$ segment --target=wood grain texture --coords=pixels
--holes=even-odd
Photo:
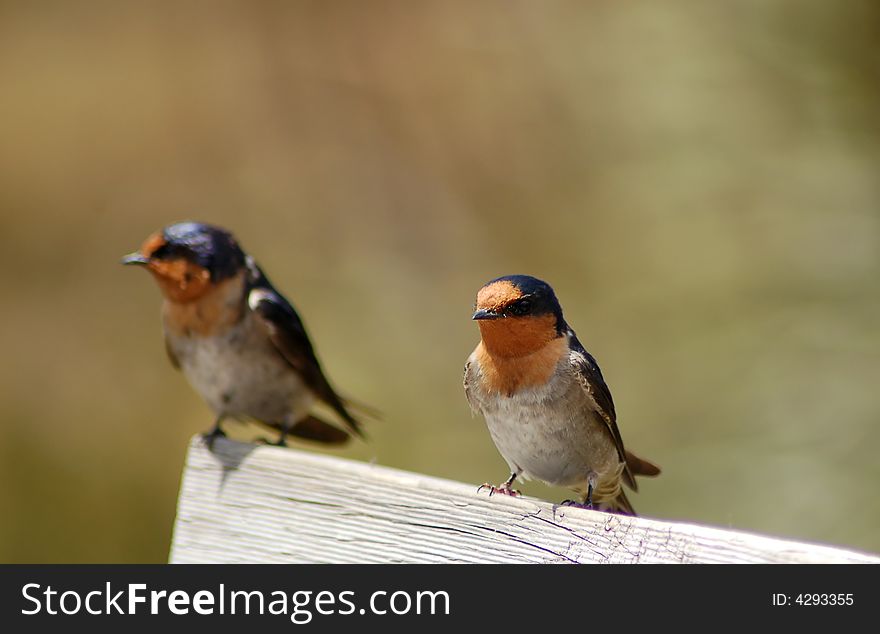
[[[474,486],[388,468],[289,449],[253,445],[218,439],[211,454],[199,436],[191,441],[181,489],[170,560],[175,563],[643,563],[880,563],[880,557],[856,552],[695,525],[620,516],[554,505],[540,500],[478,494]]]

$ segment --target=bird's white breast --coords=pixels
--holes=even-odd
[[[486,390],[481,375],[479,360],[472,354],[465,379],[472,406],[484,416],[492,439],[513,472],[520,473],[525,479],[537,479],[552,485],[580,487],[592,472],[600,479],[619,472],[619,458],[613,439],[573,371],[567,357],[562,359],[545,385],[522,389],[510,396]]]
[[[241,320],[222,333],[206,336],[195,334],[174,334],[166,328],[169,347],[179,362],[182,370],[190,383],[216,413],[241,418],[253,418],[266,422],[278,424],[290,420],[297,420],[305,416],[315,399],[299,376],[277,351],[250,311],[246,311]]]

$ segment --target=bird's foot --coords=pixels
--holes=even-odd
[[[560,506],[564,506],[594,510],[596,510],[592,501],[579,502],[575,500],[567,499],[560,503]]]
[[[520,491],[514,489],[507,483],[496,486],[487,483],[478,486],[477,493],[481,493],[484,489],[488,489],[490,497],[495,494],[507,495],[513,497],[520,497],[521,495]]]
[[[209,431],[203,434],[203,439],[204,439],[209,450],[213,452],[213,447],[216,440],[221,437],[226,437],[226,433],[218,426],[216,426]]]

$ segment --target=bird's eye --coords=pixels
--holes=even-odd
[[[511,305],[510,310],[511,313],[518,316],[527,314],[531,308],[531,303],[528,299],[523,299],[518,301]]]
[[[171,254],[171,250],[170,246],[166,243],[161,246],[153,251],[149,256],[154,259],[162,259],[169,256]]]

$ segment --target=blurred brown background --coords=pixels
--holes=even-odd
[[[197,219],[230,227],[300,310],[330,377],[345,391],[384,410],[384,421],[370,426],[371,443],[357,443],[336,454],[469,482],[500,481],[508,474],[480,419],[472,418],[460,387],[463,362],[479,338],[470,317],[474,293],[484,281],[505,273],[530,273],[552,282],[579,337],[598,359],[614,394],[626,444],[665,467],[633,500],[640,513],[880,551],[878,376],[880,372],[880,3],[795,0],[644,2],[314,2],[3,2],[0,6],[0,289],[2,293],[0,436],[0,561],[165,561],[187,438],[211,426],[211,412],[167,361],[161,341],[158,290],[146,274],[117,265],[150,232],[174,220]],[[525,492],[560,501],[567,493],[530,483]]]

